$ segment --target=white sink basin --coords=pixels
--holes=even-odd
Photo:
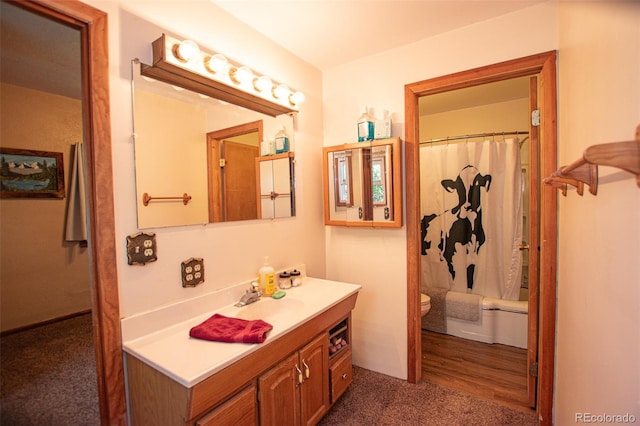
[[[269,322],[269,318],[278,317],[285,315],[290,315],[296,311],[303,309],[305,303],[301,300],[292,298],[285,297],[281,299],[266,298],[262,298],[258,301],[237,309],[239,310],[233,317],[249,320],[253,320],[260,319]]]

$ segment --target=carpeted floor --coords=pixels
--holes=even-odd
[[[524,426],[537,424],[535,413],[526,413],[513,409],[425,381],[415,385],[402,380],[360,368],[354,366],[353,383],[341,398],[319,424],[324,426],[333,425],[354,426],[358,425],[377,426],[389,425],[434,426],[438,425],[447,426],[500,426],[513,425]]]
[[[45,425],[50,426],[98,426],[100,422],[90,314],[0,338],[0,371],[1,401],[0,424],[15,426]],[[472,426],[537,425],[535,414],[518,411],[425,381],[413,386],[405,381],[354,366],[353,383],[338,402],[322,420],[320,425],[371,426],[397,425],[418,426],[442,425],[451,426],[461,425]]]
[[[92,331],[91,316],[87,314],[82,316],[17,333],[0,337],[0,375],[1,397],[0,424],[15,426],[46,425],[53,426],[95,426],[100,424],[99,403],[98,399]]]

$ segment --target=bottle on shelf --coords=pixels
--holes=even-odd
[[[358,119],[357,125],[358,135],[358,142],[370,141],[374,139],[374,120],[369,114],[368,106],[364,106],[361,116]]]
[[[276,133],[275,138],[275,153],[278,154],[289,152],[289,139],[286,132],[285,126],[281,124],[280,130]]]

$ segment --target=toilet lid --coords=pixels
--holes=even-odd
[[[421,305],[423,305],[430,304],[430,298],[429,296],[425,294],[421,294]]]

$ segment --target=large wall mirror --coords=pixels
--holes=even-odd
[[[325,224],[332,225],[362,227],[402,227],[401,148],[399,137],[380,140],[329,147],[323,149]]]
[[[140,62],[132,60],[132,86],[138,225],[140,229],[256,219],[290,217],[295,215],[294,153],[290,153],[261,157],[261,142],[272,140],[283,125],[293,146],[294,142],[293,118],[288,113],[272,117],[140,75]]]

